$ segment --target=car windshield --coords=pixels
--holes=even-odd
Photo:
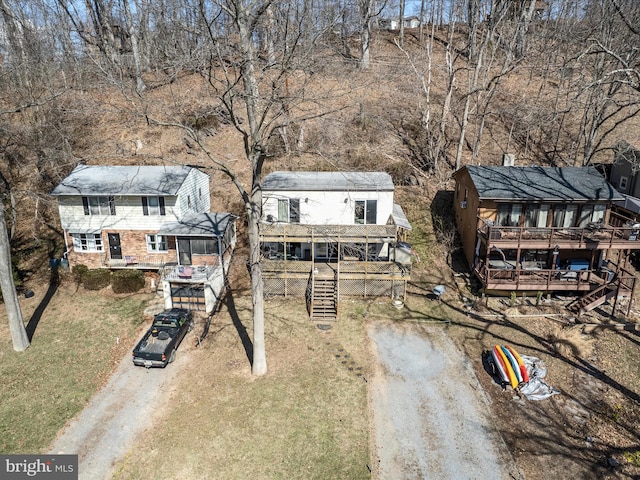
[[[165,318],[160,318],[155,320],[153,325],[155,326],[162,327],[175,327],[177,322],[173,319]]]

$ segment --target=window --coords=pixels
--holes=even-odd
[[[497,223],[498,226],[507,226],[516,227],[520,226],[520,221],[522,213],[523,204],[498,204]]]
[[[84,215],[101,216],[116,215],[115,202],[114,197],[98,196],[82,196]]]
[[[578,209],[578,205],[571,204],[573,205],[562,205],[554,207],[553,220],[552,227],[564,227],[562,228],[574,227],[577,217]]]
[[[624,176],[621,176],[619,180],[619,187],[617,187],[621,190],[625,190],[627,189],[628,181],[628,177]]]
[[[282,222],[295,223],[300,223],[300,199],[278,199],[278,221]]]
[[[101,234],[76,234],[72,233],[73,245],[75,252],[100,252],[104,251],[102,239]]]
[[[164,197],[142,197],[142,201],[143,213],[146,216],[155,216],[159,215],[164,216],[165,214],[165,204]]]
[[[191,247],[191,251],[193,255],[211,255],[218,254],[218,247],[217,240],[211,239],[190,239]]]
[[[549,208],[550,210],[550,205],[546,204],[538,205],[532,204],[526,206],[524,222],[524,227],[547,227]]]
[[[594,206],[594,209],[591,221],[594,223],[603,223],[606,211],[606,205],[599,204]]]
[[[376,224],[377,220],[377,200],[356,200],[355,205],[354,220],[355,224]]]
[[[168,242],[166,236],[158,235],[146,235],[147,251],[150,252],[168,252]]]

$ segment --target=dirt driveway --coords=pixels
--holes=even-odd
[[[373,422],[372,430],[374,478],[385,479],[517,479],[521,477],[504,442],[494,427],[490,417],[488,400],[469,362],[452,343],[442,326],[424,326],[413,324],[391,324],[382,322],[369,324],[368,333],[374,351],[376,370],[370,381],[370,390]]]

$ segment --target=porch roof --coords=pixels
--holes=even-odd
[[[403,211],[402,207],[398,204],[394,203],[393,206],[392,217],[394,222],[396,226],[409,230],[413,229],[412,228],[406,216]]]
[[[165,222],[161,227],[157,234],[167,236],[184,236],[223,237],[230,223],[236,217],[229,213],[216,213],[208,212],[182,218],[179,222]]]
[[[640,199],[629,195],[622,194],[623,198],[614,202],[616,206],[623,208],[637,214],[640,213]]]

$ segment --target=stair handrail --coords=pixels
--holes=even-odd
[[[339,318],[339,309],[340,287],[340,280],[339,282],[340,276],[340,260],[338,257],[337,268],[335,272],[334,271],[335,293],[335,305],[336,319]]]
[[[311,318],[313,316],[314,300],[315,290],[314,292],[315,280],[315,269],[312,263],[312,268],[311,268],[309,284],[307,288],[307,297],[308,295],[307,301],[309,317]]]

